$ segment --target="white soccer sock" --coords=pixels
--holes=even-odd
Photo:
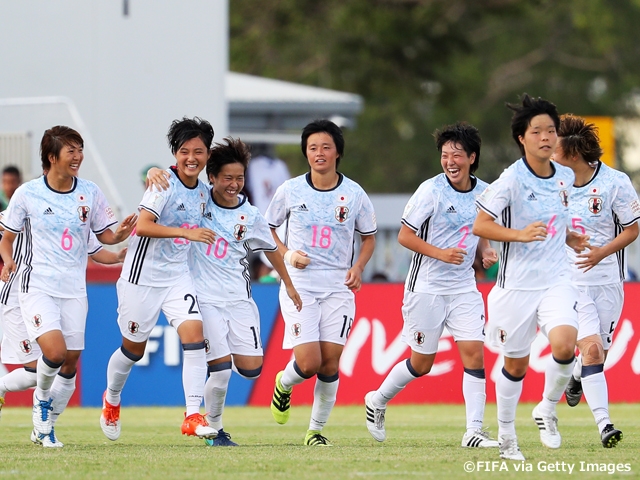
[[[203,348],[183,350],[183,365],[182,376],[186,407],[186,415],[188,416],[200,412],[200,407],[202,403],[204,395],[204,386],[207,372],[207,368],[205,350],[203,345]]]
[[[337,393],[339,382],[338,374],[332,377],[325,377],[321,375],[317,375],[314,391],[314,400],[312,408],[309,430],[321,431],[327,422],[336,400]],[[330,381],[324,381],[319,378],[321,377]]]
[[[299,374],[295,366],[295,360],[291,360],[287,365],[284,370],[281,380],[282,387],[286,390],[290,389],[294,386],[299,384],[303,382],[307,379]]]
[[[502,373],[498,375],[496,383],[496,390],[497,412],[499,430],[498,431],[499,436],[508,435],[516,435],[515,425],[516,411],[517,405],[521,395],[523,387],[523,378],[517,379],[506,372],[503,367]]]
[[[573,376],[576,380],[580,381],[582,376],[582,358],[581,354],[577,357],[573,370]]]
[[[466,425],[467,431],[474,431],[482,428],[486,401],[486,379],[477,377],[468,373],[465,371],[463,375],[462,387],[466,410]],[[481,371],[484,375],[484,370]]]
[[[76,388],[76,375],[74,374],[72,378],[67,378],[59,374],[58,374],[53,383],[51,390],[51,395],[53,399],[51,415],[52,424],[54,426],[59,416],[65,409]]]
[[[60,366],[56,367],[51,367],[44,361],[44,357],[41,355],[37,363],[37,380],[35,392],[36,398],[40,400],[49,400],[50,396],[50,389],[55,378],[60,369]]]
[[[207,413],[207,419],[211,427],[219,431],[223,428],[222,419],[223,410],[229,382],[232,371],[230,367],[222,370],[210,372],[209,377],[205,385],[204,393],[205,409]]]
[[[542,401],[538,405],[538,409],[541,414],[547,416],[555,413],[556,405],[562,396],[567,386],[572,374],[574,367],[574,361],[572,360],[568,363],[559,363],[553,356],[547,364],[545,372],[545,382]]]
[[[600,433],[607,424],[612,423],[609,415],[608,392],[608,388],[605,376],[603,371],[582,377],[582,384],[584,395],[600,431]]]
[[[0,397],[4,397],[7,392],[16,392],[23,391],[35,386],[37,381],[37,376],[35,371],[28,371],[23,368],[18,368],[8,373],[0,379]]]
[[[112,355],[109,361],[107,371],[107,387],[105,400],[111,405],[117,406],[121,403],[121,393],[127,380],[135,361],[126,356],[119,347]]]
[[[412,381],[419,377],[413,374],[409,369],[407,364],[409,359],[401,361],[392,368],[383,382],[370,399],[374,407],[382,409],[386,408],[387,404],[391,400]]]

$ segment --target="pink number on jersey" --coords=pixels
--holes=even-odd
[[[221,259],[225,257],[227,253],[229,243],[225,239],[220,237],[215,244],[215,249],[211,243],[208,247],[206,251],[206,255],[209,256],[211,251],[213,247],[213,251],[215,258]]]
[[[331,235],[332,231],[330,227],[326,226],[321,228],[319,239],[318,236],[318,226],[314,225],[312,228],[312,247],[318,247],[328,249],[331,245]]]
[[[175,238],[173,243],[180,244],[190,244],[189,240],[180,238]],[[197,229],[199,225],[191,225],[187,223],[183,223],[179,228],[192,229]]]
[[[61,240],[61,246],[63,250],[68,251],[72,249],[73,243],[73,239],[71,235],[69,235],[69,228],[65,228],[62,235]]]
[[[467,226],[463,226],[460,230],[460,231],[463,235],[462,239],[460,241],[457,245],[458,248],[466,249],[468,246],[464,243],[466,239],[469,234],[469,227]]]
[[[586,233],[586,229],[580,223],[582,220],[582,218],[577,217],[573,217],[575,218],[572,218],[572,228],[577,231],[583,235],[587,234]]]
[[[557,215],[553,215],[550,220],[546,227],[547,229],[547,233],[551,235],[552,239],[558,232],[553,224],[555,220],[557,217]]]

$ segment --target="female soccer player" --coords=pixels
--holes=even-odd
[[[551,344],[552,359],[546,369],[543,399],[534,409],[532,415],[539,428],[542,443],[549,448],[559,448],[561,443],[555,408],[571,376],[578,325],[575,307],[578,297],[577,289],[571,284],[571,273],[564,243],[568,240],[577,248],[584,238],[578,235],[567,237],[569,193],[574,180],[573,172],[569,168],[550,162],[556,146],[559,118],[555,105],[540,98],[536,99],[525,94],[520,105],[508,105],[514,112],[511,124],[512,135],[524,156],[503,172],[499,179],[489,186],[477,200],[479,211],[473,229],[473,234],[502,243],[498,282],[488,296],[488,333],[490,342],[500,347],[504,355],[504,367],[496,382],[500,451],[501,458],[525,460],[518,446],[514,422],[516,410],[529,360],[530,349],[538,326]]]
[[[16,392],[25,390],[36,386],[36,372],[37,360],[42,353],[37,343],[30,340],[25,322],[23,321],[18,298],[18,284],[16,275],[12,274],[0,291],[0,300],[2,311],[0,318],[3,334],[0,352],[0,361],[5,364],[23,365],[0,378],[0,412],[5,402],[4,397],[7,392]],[[52,404],[51,415],[52,428],[49,435],[37,434],[34,429],[31,434],[31,441],[47,448],[63,447],[63,443],[58,440],[55,431],[55,425],[59,416],[65,409],[76,387],[75,382],[76,373],[75,366],[70,367],[63,364],[51,387]],[[104,264],[111,264],[122,263],[126,252],[126,247],[117,253],[103,249],[94,234],[90,232],[88,252],[94,261]],[[19,233],[15,239],[16,250],[15,259],[18,270],[24,257],[23,244],[23,234]]]
[[[483,267],[488,268],[497,261],[497,254],[487,241],[470,233],[476,214],[475,199],[488,185],[473,175],[479,166],[481,141],[477,128],[465,123],[457,123],[434,133],[444,172],[424,182],[413,195],[405,209],[398,238],[399,243],[414,252],[410,270],[405,283],[405,291],[402,311],[404,320],[403,338],[411,349],[411,357],[398,363],[390,372],[378,389],[365,395],[366,425],[374,439],[384,442],[386,435],[384,423],[387,403],[392,399],[411,381],[430,372],[435,359],[439,340],[445,326],[452,334],[457,344],[464,368],[462,385],[467,417],[466,432],[462,439],[462,447],[498,447],[498,442],[490,438],[483,428],[486,383],[483,357],[485,316],[484,303],[477,289],[473,265],[477,249],[481,251]]]
[[[294,358],[276,377],[271,409],[275,421],[283,425],[289,419],[291,394],[294,386],[315,375],[316,379],[311,421],[303,444],[314,446],[331,445],[321,433],[335,402],[338,386],[339,360],[355,314],[354,293],[360,289],[363,269],[371,257],[375,246],[376,221],[372,204],[361,187],[336,170],[344,152],[344,140],[340,128],[329,120],[317,120],[307,125],[302,131],[301,148],[310,165],[310,172],[287,181],[278,188],[266,213],[275,241],[287,264],[287,268],[305,307],[300,312],[289,300],[283,284],[280,291],[280,304],[285,324],[284,348],[293,348]],[[362,242],[357,260],[352,266],[354,251],[354,235],[360,233]],[[286,222],[286,245],[277,236],[275,229]]]
[[[3,281],[8,281],[17,268],[14,258],[13,243],[19,233],[24,232],[24,255],[18,275],[20,283],[19,299],[20,307],[31,341],[37,341],[42,353],[37,362],[37,384],[34,393],[33,421],[35,433],[46,436],[52,433],[52,384],[62,367],[71,380],[75,374],[76,364],[84,345],[84,334],[87,309],[86,284],[86,266],[90,232],[94,232],[100,242],[107,244],[119,243],[127,237],[135,223],[135,214],[126,218],[116,233],[109,229],[116,221],[104,195],[94,183],[77,177],[83,158],[83,140],[79,133],[69,127],[57,126],[46,131],[41,142],[41,160],[45,175],[20,186],[12,198],[8,212],[1,224],[5,230],[0,245],[0,252],[5,263],[1,276]]]
[[[263,362],[263,351],[260,336],[260,321],[258,309],[252,298],[248,258],[249,249],[255,252],[263,251],[281,277],[289,298],[299,310],[301,306],[301,300],[292,283],[281,255],[278,251],[266,221],[257,208],[251,205],[242,193],[246,172],[250,157],[249,147],[240,140],[225,138],[224,143],[214,145],[207,163],[206,172],[212,188],[208,197],[202,225],[216,230],[217,235],[215,244],[194,243],[190,251],[189,262],[198,295],[198,301],[203,317],[209,376],[205,388],[205,407],[208,423],[218,431],[217,438],[205,440],[211,446],[236,446],[229,433],[223,430],[222,415],[232,368],[244,378],[255,379],[260,375]],[[151,169],[148,174],[149,181],[162,189],[165,184],[165,170]]]
[[[140,212],[136,233],[131,239],[121,276],[117,283],[118,303],[118,323],[122,336],[122,346],[115,351],[109,361],[107,372],[107,389],[103,397],[103,408],[100,421],[103,432],[110,440],[118,440],[121,428],[119,416],[121,393],[134,364],[142,358],[148,338],[162,310],[170,323],[177,331],[183,347],[183,385],[186,403],[185,418],[181,428],[183,434],[212,439],[217,433],[200,413],[206,374],[205,346],[201,314],[196,297],[196,290],[187,266],[190,242],[201,242],[211,245],[215,239],[215,232],[201,226],[208,194],[207,187],[198,180],[198,175],[204,168],[209,155],[214,132],[210,124],[204,120],[183,118],[172,123],[168,133],[168,139],[171,150],[176,159],[176,165],[170,168],[171,178],[168,190],[147,189],[140,204]]]
[[[571,194],[569,209],[571,217],[571,228],[590,237],[589,251],[576,256],[572,249],[567,249],[572,262],[573,283],[581,290],[577,308],[579,325],[577,345],[581,353],[565,392],[567,403],[571,406],[577,405],[581,398],[583,389],[599,430],[603,447],[608,448],[615,446],[623,437],[622,432],[614,427],[610,419],[608,405],[608,391],[604,371],[604,362],[611,343],[614,331],[620,317],[624,301],[623,282],[625,278],[625,248],[637,238],[639,230],[640,206],[637,194],[626,174],[611,168],[600,161],[602,153],[596,127],[578,116],[564,115],[561,119],[558,144],[554,156],[556,162],[572,169],[576,177]]]

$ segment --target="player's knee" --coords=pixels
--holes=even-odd
[[[432,367],[432,363],[428,363],[418,362],[414,365],[411,359],[407,359],[406,364],[407,368],[412,375],[416,377],[420,377],[429,373]]]
[[[604,363],[605,356],[604,355],[604,350],[603,346],[601,342],[589,340],[583,343],[581,351],[583,359],[583,365],[596,365]]]
[[[237,373],[241,376],[247,379],[252,380],[257,378],[260,376],[262,369],[262,364],[258,367],[253,369],[249,369],[241,368],[236,366]]]
[[[311,360],[306,360],[298,361],[296,358],[296,363],[297,371],[300,376],[304,378],[309,378],[313,376],[317,373],[321,366],[320,362],[318,362]]]

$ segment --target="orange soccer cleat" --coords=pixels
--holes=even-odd
[[[207,420],[199,413],[195,413],[188,416],[187,417],[185,412],[185,418],[182,424],[181,431],[183,435],[196,436],[200,438],[205,438],[212,439],[216,437],[218,432],[208,424]]]
[[[106,401],[106,391],[103,395],[103,406],[100,420],[100,424],[103,432],[107,438],[113,441],[117,440],[119,438],[121,429],[120,420],[120,405],[114,406],[110,404]]]

